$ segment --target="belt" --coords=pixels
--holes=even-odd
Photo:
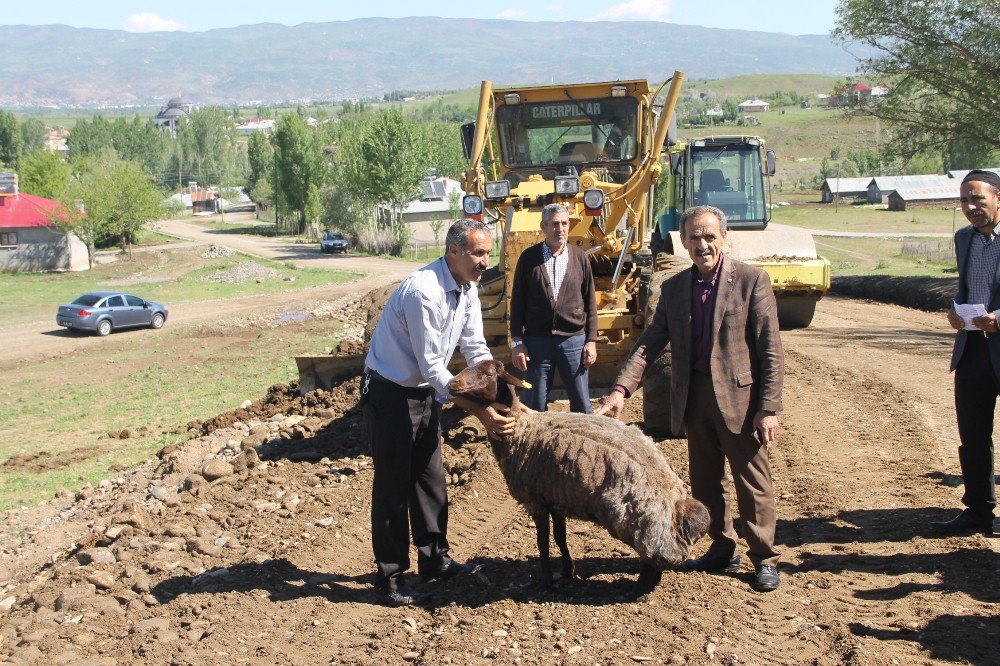
[[[366,366],[364,373],[366,377],[388,388],[394,389],[409,399],[419,400],[423,400],[434,395],[434,389],[430,387],[425,388],[413,387],[406,387],[384,377],[374,370]],[[367,382],[363,386],[363,391],[367,390]]]

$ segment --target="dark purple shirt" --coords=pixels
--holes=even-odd
[[[710,363],[712,344],[712,319],[718,292],[718,283],[724,256],[721,255],[710,280],[703,280],[696,266],[692,266],[693,275],[692,286],[692,370],[709,375],[711,370]]]

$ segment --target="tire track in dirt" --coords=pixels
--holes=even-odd
[[[949,620],[947,632],[937,629],[937,620],[952,603],[942,603],[941,592],[963,601],[955,605],[971,627],[981,618],[993,616],[993,627],[997,626],[993,603],[1000,599],[1000,589],[994,584],[981,588],[962,573],[983,566],[984,552],[997,566],[988,541],[979,536],[936,540],[930,532],[928,523],[954,515],[945,481],[954,486],[954,480],[933,471],[941,448],[937,429],[928,423],[925,399],[897,381],[891,384],[881,378],[902,369],[885,364],[880,369],[852,367],[861,360],[855,356],[847,368],[797,351],[794,344],[786,345],[785,430],[775,451],[776,487],[785,499],[779,505],[778,539],[784,543],[794,576],[804,576],[817,586],[850,591],[836,595],[832,610],[839,619],[830,625],[846,663],[871,663],[874,655],[907,663],[943,655],[966,658],[989,654],[991,647],[979,631],[956,633],[957,619]],[[962,641],[965,647],[955,651],[953,641]]]

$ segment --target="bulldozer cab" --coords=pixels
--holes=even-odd
[[[505,173],[512,186],[534,174],[547,178],[565,174],[569,165],[579,171],[588,167],[610,167],[611,182],[624,182],[632,172],[629,164],[636,156],[639,104],[636,98],[628,97],[606,98],[570,99],[500,106],[496,113],[496,133],[499,140],[499,150]]]
[[[682,201],[690,201],[691,205],[712,205],[724,211],[731,227],[737,229],[764,229],[769,221],[768,192],[764,179],[768,174],[762,152],[760,141],[753,138],[733,139],[702,139],[691,142],[686,152],[687,174],[680,184],[691,191],[691,197],[682,194]]]

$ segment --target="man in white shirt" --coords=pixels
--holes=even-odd
[[[477,417],[491,435],[503,436],[513,431],[513,419],[457,396],[450,396],[447,385],[453,375],[446,369],[457,345],[469,365],[493,358],[485,342],[477,286],[489,262],[493,239],[488,226],[479,221],[464,219],[453,224],[447,234],[445,256],[406,277],[390,298],[372,337],[362,384],[362,411],[374,465],[372,497],[372,542],[378,572],[376,588],[390,606],[419,604],[427,597],[406,585],[403,575],[409,567],[410,527],[418,554],[418,570],[423,580],[449,578],[468,569],[450,557],[447,537],[448,501],[441,454],[440,406],[450,399]]]

